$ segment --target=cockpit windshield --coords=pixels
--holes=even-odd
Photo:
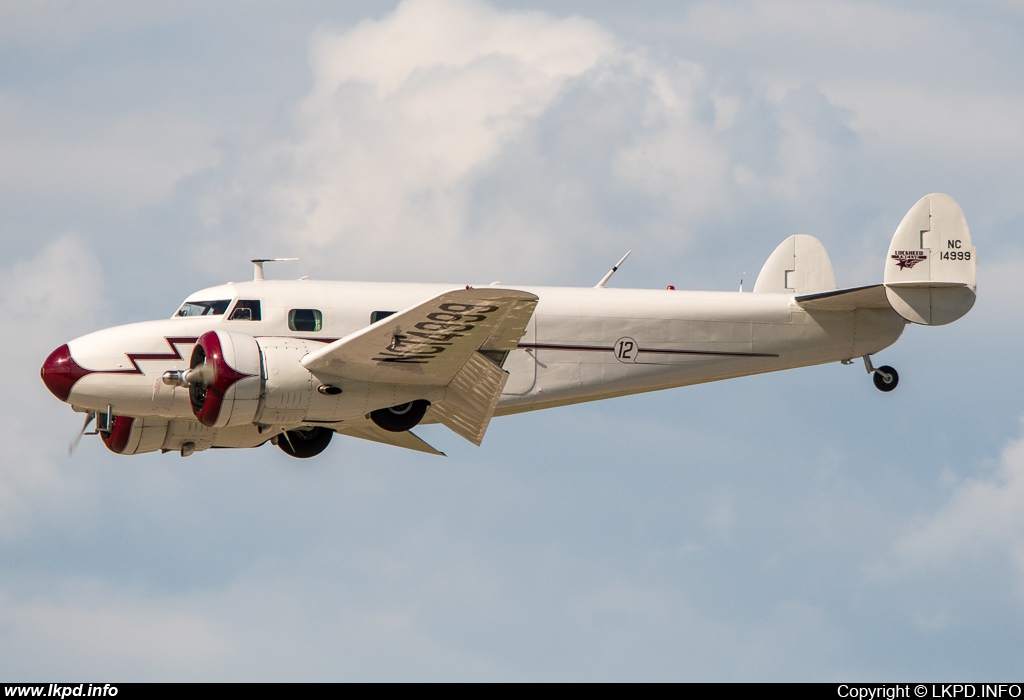
[[[187,317],[213,315],[223,315],[230,304],[230,300],[217,300],[215,301],[186,301],[176,312],[175,317]]]

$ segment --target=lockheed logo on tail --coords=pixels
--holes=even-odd
[[[922,250],[912,250],[902,251],[898,250],[890,257],[897,262],[899,269],[910,269],[927,258],[927,254]]]

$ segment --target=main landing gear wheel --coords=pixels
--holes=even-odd
[[[422,399],[387,408],[376,410],[370,413],[370,418],[378,427],[390,432],[403,432],[411,429],[417,425],[423,418],[430,402]]]
[[[882,392],[889,392],[895,389],[898,384],[899,378],[897,371],[893,367],[885,365],[874,370],[872,378],[875,387]]]
[[[335,432],[328,428],[317,426],[316,427],[287,431],[279,436],[277,444],[286,454],[298,458],[311,458],[323,452],[329,444]]]

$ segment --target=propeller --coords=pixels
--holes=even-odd
[[[294,446],[287,431],[283,431],[278,437],[283,437],[288,444],[294,454],[295,450],[295,446]]]
[[[206,356],[202,355],[195,367],[185,370],[170,370],[165,372],[161,379],[164,384],[189,388],[195,386],[204,389],[216,381],[216,369],[214,365],[208,363]]]
[[[188,387],[196,386],[204,388],[216,381],[216,370],[215,366],[207,363],[204,356],[201,363],[187,370],[169,370],[162,375],[161,381],[165,384],[173,386]]]
[[[216,371],[215,366],[206,362],[205,356],[200,364],[188,370],[184,373],[183,378],[186,386],[197,385],[205,387],[215,382],[216,378]]]
[[[208,363],[204,353],[198,364],[183,373],[182,378],[184,385],[188,387],[189,394],[193,409],[198,415],[206,401],[207,388],[216,381],[216,371],[214,366]],[[202,349],[197,346],[197,351]]]
[[[96,413],[91,411],[86,413],[86,417],[83,426],[77,435],[69,445],[68,450],[68,456],[70,459],[76,450],[83,436],[86,432],[90,424],[95,419]]]
[[[187,388],[192,409],[195,416],[205,425],[213,427],[217,424],[225,394],[236,381],[253,375],[240,373],[230,366],[223,353],[222,341],[231,355],[233,349],[230,337],[221,340],[220,331],[208,331],[198,338],[191,355],[188,369],[166,371],[162,377],[162,381],[167,384]]]

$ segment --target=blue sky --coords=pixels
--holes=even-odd
[[[0,9],[0,202],[3,406],[0,469],[0,677],[7,679],[427,679],[598,680],[1019,679],[1024,666],[1024,461],[1017,348],[1021,345],[1024,207],[1024,10],[1015,2],[637,2],[183,2],[165,6],[111,1],[12,2]],[[499,419],[479,449],[437,426],[420,430],[447,460],[340,438],[316,461],[298,463],[276,449],[120,458],[88,439],[70,461],[65,450],[80,421],[37,380],[46,353],[72,337],[108,325],[168,316],[191,290],[251,275],[249,257],[299,254],[303,260],[271,273],[342,279],[592,285],[627,248],[635,252],[613,281],[618,286],[736,289],[790,233],[815,234],[829,250],[840,286],[879,282],[888,241],[903,214],[920,196],[938,190],[960,201],[979,250],[979,301],[969,316],[946,328],[913,327],[877,359],[900,369],[900,389],[883,396],[859,367],[825,366]]]

